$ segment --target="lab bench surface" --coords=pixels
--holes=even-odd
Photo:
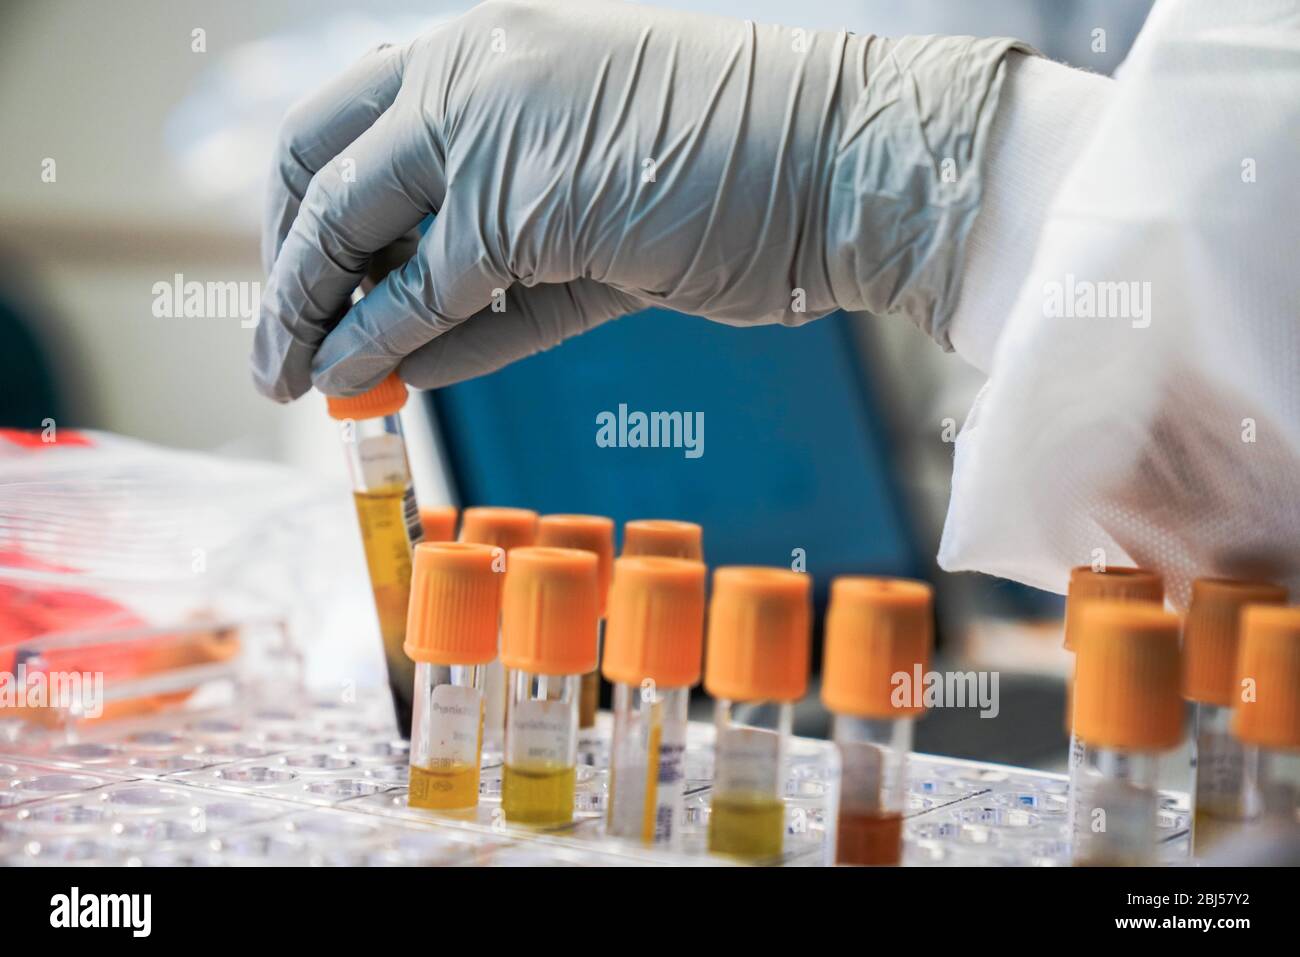
[[[500,810],[500,763],[485,758],[479,808],[460,817],[406,806],[407,752],[381,707],[310,700],[299,706],[174,713],[153,718],[88,725],[76,734],[0,736],[0,865],[322,865],[327,866],[428,865],[509,866],[727,865],[729,861],[705,852],[712,773],[712,725],[692,722],[689,733],[682,845],[677,852],[653,851],[604,837],[603,824],[607,786],[609,714],[580,739],[575,821],[566,826],[540,831],[509,826]],[[1066,836],[1066,779],[1060,775],[919,754],[910,757],[904,865],[1056,865],[1069,863]],[[773,864],[816,867],[832,860],[837,770],[834,747],[825,741],[795,737],[790,750],[784,855]],[[1170,862],[1186,858],[1189,820],[1187,796],[1167,792],[1161,795],[1161,857]]]

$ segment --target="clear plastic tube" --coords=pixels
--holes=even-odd
[[[485,716],[484,751],[494,761],[504,758],[505,730],[506,724],[508,671],[498,658],[486,666],[484,690],[485,698]]]
[[[1294,839],[1300,831],[1300,750],[1270,749],[1247,745],[1243,749],[1243,777],[1245,785],[1245,814],[1249,819],[1251,829],[1262,826],[1289,836]]]
[[[782,852],[786,826],[784,798],[785,766],[792,725],[793,707],[789,702],[735,702],[719,698],[715,704],[715,777],[709,823],[709,851],[756,861],[777,858]]]
[[[400,733],[406,735],[411,727],[414,666],[403,650],[410,586],[413,547],[422,540],[422,530],[412,484],[405,441],[399,417],[393,414],[372,418],[340,420],[340,429],[353,488],[354,499],[383,645],[388,680]]]
[[[509,696],[502,791],[502,806],[508,822],[536,826],[555,826],[572,821],[575,797],[578,709],[581,675],[543,675],[512,668],[508,673]]]
[[[599,709],[600,686],[601,680],[599,667],[591,672],[582,676],[580,695],[579,720],[579,728],[586,729],[594,727]],[[597,658],[598,662],[603,649],[603,643],[605,619],[601,618],[598,624],[597,631]]]
[[[1253,813],[1244,765],[1244,748],[1230,733],[1231,708],[1198,702],[1195,708],[1192,760],[1193,782],[1193,853],[1200,856],[1215,845],[1239,832],[1250,819]]]
[[[840,753],[842,773],[837,831],[836,864],[871,866],[900,864],[902,852],[902,826],[907,794],[906,783],[906,761],[912,742],[913,722],[911,718],[872,719],[836,714],[833,725],[833,738]]]
[[[647,844],[672,845],[679,839],[682,810],[689,688],[658,689],[651,681],[640,687],[617,682],[613,686],[613,733],[611,749],[607,830],[610,835]]]
[[[1066,727],[1070,735],[1067,756],[1067,770],[1070,775],[1086,761],[1085,749],[1082,741],[1074,731],[1073,706],[1074,698],[1075,668],[1076,662],[1071,659],[1070,668],[1066,678]]]
[[[1159,805],[1157,787],[1161,755],[1153,752],[1130,752],[1080,743],[1084,760],[1071,772],[1069,818],[1074,864],[1109,866],[1139,866],[1153,863],[1157,842]]]
[[[413,807],[446,810],[474,808],[478,803],[483,729],[483,690],[485,665],[440,665],[421,662],[415,666],[414,714],[411,739],[409,804]]]

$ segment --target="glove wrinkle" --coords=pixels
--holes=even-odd
[[[267,344],[254,348],[262,382],[290,381],[292,392],[312,376],[320,389],[349,390],[399,362],[411,383],[478,375],[641,305],[657,305],[733,325],[800,324],[842,308],[902,313],[944,342],[966,233],[979,207],[984,131],[997,100],[1002,58],[1015,41],[944,37],[879,38],[781,27],[633,5],[577,0],[561,4],[485,2],[405,47],[388,49],[294,119],[331,153],[358,157],[356,181],[343,182],[333,163],[317,170],[295,215],[295,199],[269,204],[268,223],[294,216],[271,274],[264,337],[285,336],[290,324],[299,347]],[[375,254],[437,209],[410,263],[391,274],[334,327],[333,319]],[[295,154],[310,167],[319,157],[308,148]],[[954,183],[944,183],[947,158],[955,165]],[[507,312],[490,311],[504,291]],[[283,177],[302,177],[286,159]]]

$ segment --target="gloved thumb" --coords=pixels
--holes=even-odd
[[[488,250],[471,212],[459,213],[451,195],[421,240],[414,255],[390,273],[354,305],[318,347],[312,362],[312,384],[328,395],[350,395],[366,390],[384,378],[407,355],[489,306],[513,281]]]
[[[489,253],[473,214],[458,215],[451,201],[438,214],[413,257],[391,273],[352,308],[322,342],[312,362],[312,383],[327,395],[352,395],[371,388],[401,364],[402,377],[417,387],[436,387],[489,372],[521,357],[546,349],[603,321],[641,307],[634,298],[589,279],[529,287],[516,284]]]

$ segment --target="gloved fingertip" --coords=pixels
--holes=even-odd
[[[310,388],[310,382],[303,383],[302,377],[291,374],[294,365],[289,356],[282,353],[274,347],[271,337],[263,334],[263,330],[267,328],[264,323],[259,325],[249,361],[250,373],[255,390],[266,398],[281,404],[286,404],[298,398]]]
[[[259,394],[279,404],[288,404],[301,396],[302,392],[295,393],[282,378],[268,378],[255,365],[250,371],[254,387]]]
[[[313,365],[312,376],[312,383],[318,391],[332,397],[353,397],[368,391],[377,385],[393,371],[391,360],[385,364],[378,365],[372,361],[344,361],[324,366]]]

